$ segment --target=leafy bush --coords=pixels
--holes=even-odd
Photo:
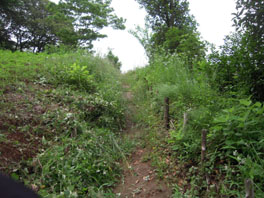
[[[248,99],[239,99],[231,108],[225,109],[219,112],[216,116],[213,121],[214,125],[211,127],[211,131],[210,138],[217,139],[224,139],[226,145],[222,148],[230,151],[230,155],[234,150],[238,150],[238,151],[246,156],[250,154],[248,148],[251,145],[249,144],[258,145],[256,149],[260,151],[264,149],[264,144],[261,144],[264,138],[262,131],[264,130],[264,126],[262,124],[262,118],[264,111],[263,105],[258,102],[254,104]],[[218,136],[224,136],[221,138]]]
[[[260,102],[252,103],[252,101],[248,99],[240,99],[234,101],[234,105],[230,108],[224,109],[217,114],[213,121],[213,126],[211,127],[209,136],[210,142],[214,142],[217,150],[221,151],[222,155],[226,157],[232,166],[237,165],[237,169],[232,169],[240,176],[235,179],[239,183],[245,179],[249,178],[253,179],[253,180],[258,187],[257,189],[257,193],[261,193],[262,197],[264,189],[263,189],[262,185],[264,169],[263,153],[264,147],[264,137],[263,133],[264,127],[262,123],[263,119],[264,107]]]
[[[64,78],[65,82],[69,83],[70,84],[77,85],[78,88],[83,88],[86,90],[92,90],[94,85],[93,84],[93,76],[89,74],[89,71],[87,70],[87,66],[81,66],[74,63],[74,64],[70,66],[68,70],[67,69],[66,74]]]

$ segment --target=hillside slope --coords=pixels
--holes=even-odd
[[[119,134],[124,125],[124,103],[121,96],[122,92],[120,80],[120,72],[105,59],[91,55],[83,51],[66,54],[41,54],[37,55],[28,53],[0,51],[1,60],[0,67],[0,171],[10,175],[15,179],[20,181],[32,188],[44,197],[95,197],[100,195],[113,196],[110,188],[118,179],[121,169],[119,163],[131,147],[131,143],[121,138]]]

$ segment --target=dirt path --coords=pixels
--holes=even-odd
[[[138,147],[134,153],[130,157],[128,160],[128,165],[124,162],[124,173],[119,185],[114,189],[114,193],[121,198],[134,198],[132,197],[141,198],[171,198],[171,191],[165,183],[165,182],[160,180],[156,177],[154,168],[151,165],[149,161],[144,161],[144,157],[145,157],[151,152],[147,149]],[[136,113],[137,109],[135,107],[132,103],[133,96],[131,92],[128,91],[124,93],[124,97],[128,100],[128,109],[126,117],[127,117],[127,127],[126,132],[129,137],[134,138],[141,135],[143,129],[137,128],[132,120],[132,115]],[[129,88],[128,86],[124,86],[125,90]]]

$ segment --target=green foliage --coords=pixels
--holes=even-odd
[[[120,70],[122,65],[120,61],[119,62],[119,58],[113,54],[112,50],[109,50],[107,55],[106,56],[107,59],[119,70]]]
[[[226,37],[225,41],[225,45],[221,46],[221,52],[213,51],[209,56],[209,62],[205,63],[203,69],[208,75],[208,76],[212,78],[211,85],[218,89],[223,93],[227,93],[231,91],[239,92],[243,94],[252,94],[251,90],[253,83],[251,79],[251,75],[253,68],[250,62],[250,55],[247,50],[246,45],[246,39],[245,35],[242,35],[238,33],[235,33]]]
[[[137,27],[136,31],[131,31],[133,35],[137,38],[146,50],[149,57],[151,61],[154,55],[158,52],[159,54],[159,49],[165,49],[169,53],[176,53],[185,55],[188,60],[189,66],[192,67],[192,63],[196,60],[202,59],[205,55],[205,43],[200,40],[200,37],[196,30],[197,25],[193,17],[189,12],[189,5],[186,0],[180,1],[167,1],[169,0],[161,1],[154,0],[150,1],[142,0],[137,0],[140,5],[147,11],[148,15],[146,19],[146,24],[147,28],[144,30],[138,27]],[[153,34],[149,34],[148,28],[152,30]]]
[[[186,25],[188,26],[192,26],[194,21],[193,22],[192,18],[189,13],[189,5],[187,1],[185,0],[177,1],[175,0],[171,1],[167,0],[163,1],[151,0],[137,0],[138,3],[147,11],[148,15],[147,21],[150,23],[152,29],[155,30],[162,29],[164,26],[169,27],[176,27],[181,28]]]
[[[107,36],[102,34],[98,31],[105,27],[110,26],[116,29],[125,29],[124,24],[125,20],[116,16],[113,12],[114,10],[110,5],[112,0],[99,0],[95,1],[91,0],[87,1],[88,0],[60,0],[58,7],[65,15],[73,21],[73,25],[77,36],[77,40],[80,46],[84,46],[88,48],[92,48],[92,42],[97,39],[105,37]]]
[[[199,40],[199,36],[196,32],[196,24],[188,12],[188,1],[154,1],[137,0],[145,8],[148,14],[147,21],[153,32],[152,36],[148,33],[148,29],[144,30],[138,28],[133,34],[138,38],[149,54],[150,64],[145,68],[134,71],[128,75],[134,76],[133,89],[136,93],[138,106],[142,105],[141,110],[143,115],[139,115],[139,119],[153,130],[160,130],[160,124],[162,120],[164,111],[164,97],[170,97],[170,109],[171,127],[168,140],[168,148],[159,150],[153,149],[152,159],[161,175],[168,171],[174,173],[171,168],[179,166],[180,172],[175,174],[181,179],[186,178],[181,186],[175,186],[175,197],[244,197],[244,180],[250,178],[254,181],[254,185],[256,197],[263,197],[263,146],[263,104],[256,101],[263,101],[263,30],[262,26],[263,20],[263,3],[258,1],[249,1],[237,0],[237,10],[234,21],[238,31],[226,37],[224,45],[217,52],[214,48],[208,58],[204,60],[204,44]],[[206,161],[201,164],[200,156],[201,150],[201,133],[203,129],[208,129]],[[168,159],[173,154],[178,162],[169,167],[163,166],[164,152],[171,149]],[[146,135],[153,148],[161,145],[162,139],[166,141],[166,136],[155,138],[155,135]]]
[[[264,32],[260,27],[264,20],[263,11],[264,10],[262,2],[254,1],[247,1],[237,0],[237,12],[234,18],[234,25],[238,31],[225,38],[225,43],[221,48],[220,52],[215,52],[210,55],[210,64],[207,69],[216,71],[216,80],[215,84],[220,90],[225,92],[230,91],[234,91],[243,92],[243,94],[252,95],[254,100],[263,101],[264,96],[262,91],[263,89],[263,42],[264,44],[263,36]]]
[[[43,67],[39,65],[39,62],[43,61],[44,63],[45,57],[41,55],[37,56],[29,53],[24,53],[16,52],[12,53],[11,51],[5,51],[1,50],[0,53],[1,54],[0,71],[1,84],[0,85],[3,90],[3,91],[13,84],[14,84],[22,80],[30,81],[34,81],[39,71],[43,72]]]
[[[75,63],[74,64],[70,66],[63,79],[68,83],[70,84],[77,85],[79,89],[80,88],[84,88],[87,90],[88,90],[92,89],[93,85],[93,76],[91,75],[89,75],[89,71],[87,70],[87,66],[80,66]]]
[[[116,16],[113,12],[114,10],[110,6],[111,1],[76,1],[70,0],[60,1],[59,5],[47,0],[23,0],[18,2],[13,1],[9,2],[5,1],[0,6],[1,13],[0,18],[1,20],[0,25],[1,29],[0,36],[0,48],[20,51],[29,50],[38,53],[44,51],[47,45],[52,45],[57,46],[62,44],[71,48],[82,47],[92,48],[92,42],[95,40],[106,36],[99,33],[99,30],[107,26],[111,26],[116,29],[124,29],[124,19]]]
[[[67,30],[73,31],[73,27],[70,21],[66,19],[61,15],[56,14],[54,7],[57,5],[46,0],[40,0],[36,1],[28,0],[24,0],[15,4],[11,4],[8,8],[3,10],[3,14],[1,18],[3,22],[2,24],[6,32],[7,36],[3,43],[12,42],[12,46],[8,47],[14,50],[18,50],[22,51],[26,49],[30,49],[34,52],[39,52],[43,51],[46,45],[49,44],[55,45],[61,38],[56,34],[60,31]]]
[[[123,128],[122,127],[124,123],[123,116],[124,118],[123,112],[123,108],[119,106],[119,105],[117,101],[111,101],[103,99],[103,96],[102,96],[98,94],[94,94],[96,95],[91,95],[87,97],[80,100],[75,104],[78,109],[81,110],[80,115],[82,119],[88,122],[92,123],[96,126],[109,128],[119,130],[117,129]]]
[[[19,113],[26,102],[29,113],[34,117],[34,121],[26,122],[27,111],[23,112],[21,125],[17,126],[5,124],[7,128],[6,133],[22,132],[33,138],[41,147],[40,153],[35,158],[13,164],[9,167],[6,167],[6,171],[30,186],[34,184],[39,190],[39,194],[45,197],[94,197],[99,196],[114,197],[111,190],[120,174],[121,168],[119,163],[127,154],[132,147],[133,142],[120,137],[119,131],[124,127],[124,103],[122,97],[120,78],[120,72],[107,59],[92,55],[83,50],[77,52],[45,54],[36,55],[31,53],[0,51],[0,56],[3,57],[0,62],[0,77],[1,117],[5,116],[8,122],[13,117],[21,121]],[[22,98],[19,104],[7,103],[7,100],[15,100],[9,96]],[[35,108],[45,109],[43,113],[35,115]],[[5,141],[7,135],[0,136],[0,141]],[[28,95],[28,101],[23,101],[25,95]],[[21,146],[18,141],[15,146]],[[15,113],[11,110],[15,108]]]
[[[159,54],[155,55],[149,66],[142,69],[138,69],[129,75],[134,75],[133,85],[138,97],[137,105],[143,105],[142,114],[149,115],[140,117],[141,121],[153,128],[162,122],[164,97],[169,97],[170,103],[171,131],[169,131],[168,146],[165,150],[170,149],[174,152],[178,161],[177,165],[191,161],[191,168],[180,167],[186,171],[182,177],[187,177],[186,184],[183,188],[188,188],[187,192],[183,195],[180,189],[174,193],[177,198],[177,193],[183,196],[199,197],[214,196],[243,196],[244,179],[248,178],[252,178],[257,188],[255,193],[259,196],[263,196],[263,190],[261,186],[263,171],[263,162],[262,158],[263,144],[262,126],[263,106],[260,102],[254,103],[248,98],[246,100],[242,92],[229,92],[229,94],[220,96],[215,87],[217,77],[213,78],[215,73],[214,69],[208,67],[216,63],[206,61],[196,62],[193,68],[189,68],[184,57],[177,55],[169,55],[161,51]],[[200,163],[201,141],[201,133],[202,129],[208,129],[208,136],[207,161],[205,165],[205,170],[210,176],[213,182],[208,185],[204,180],[203,175],[199,170]],[[152,158],[161,175],[168,171],[169,166],[163,166],[159,159],[165,156],[163,152],[154,150]],[[153,136],[148,136],[148,140],[152,142],[152,146],[156,147],[161,145],[162,137],[156,138],[152,141]],[[214,172],[220,172],[217,176]],[[210,190],[205,191],[206,187]],[[216,185],[218,190],[215,191]],[[187,186],[190,182],[191,186]]]
[[[147,27],[143,28],[139,26],[136,26],[135,30],[129,30],[129,33],[133,35],[140,43],[144,48],[146,52],[147,57],[150,59],[151,59],[151,57],[154,53],[156,49],[152,48],[152,43],[151,39],[153,35],[152,31],[151,31],[149,26],[146,22],[145,26]]]
[[[252,105],[252,101],[248,99],[239,99],[231,108],[225,109],[220,112],[216,116],[213,121],[214,124],[210,131],[209,137],[216,141],[220,139],[219,136],[224,136],[225,144],[222,148],[227,151],[227,154],[231,154],[236,150],[244,156],[249,156],[256,153],[249,149],[253,145],[256,150],[259,151],[263,150],[264,146],[263,141],[264,138],[262,133],[263,127],[261,123],[264,110],[263,105],[258,102]],[[260,159],[262,157],[259,155]]]
[[[183,103],[187,106],[192,107],[192,103],[198,104],[202,104],[206,105],[205,98],[210,99],[210,95],[214,94],[206,81],[201,81],[200,79],[204,78],[203,74],[199,73],[192,73],[188,66],[183,59],[179,56],[175,54],[171,55],[167,55],[161,52],[156,55],[154,60],[148,68],[146,68],[147,71],[145,77],[149,87],[150,86],[158,93],[157,97],[162,101],[164,97],[170,97],[172,103],[175,101]]]
[[[104,189],[113,186],[116,181],[117,176],[119,176],[121,170],[118,162],[122,157],[121,149],[116,141],[117,137],[112,132],[105,129],[98,129],[88,130],[86,129],[75,138],[63,138],[59,144],[53,146],[38,156],[39,164],[35,169],[35,174],[30,179],[34,181],[35,184],[42,187],[39,193],[44,197],[50,197],[53,195],[60,195],[57,197],[66,197],[68,193],[70,197],[92,197],[90,192],[94,191],[96,189]]]
[[[221,111],[215,116],[212,127],[210,128],[210,132],[208,136],[210,141],[219,146],[214,146],[217,150],[221,152],[230,165],[229,169],[225,169],[227,176],[227,181],[230,180],[238,186],[243,185],[242,181],[250,177],[254,182],[257,188],[255,189],[257,196],[263,196],[263,189],[260,181],[263,180],[263,160],[262,151],[264,147],[263,140],[264,139],[262,131],[263,131],[262,120],[264,109],[262,104],[258,102],[254,103],[248,99],[237,99],[232,102],[232,106]],[[234,178],[228,174],[233,174],[236,173],[238,177]]]

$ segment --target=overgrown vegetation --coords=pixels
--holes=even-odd
[[[240,197],[244,196],[244,180],[250,178],[254,180],[255,184],[255,191],[257,196],[263,196],[262,179],[263,171],[263,127],[262,125],[264,108],[261,102],[253,102],[249,97],[240,95],[233,92],[222,96],[216,90],[211,87],[209,78],[199,69],[190,71],[187,65],[181,58],[176,55],[157,55],[152,64],[143,69],[139,69],[131,73],[134,78],[132,82],[136,95],[138,107],[142,106],[141,113],[138,118],[150,128],[146,138],[147,144],[153,148],[152,156],[154,165],[158,168],[158,174],[163,177],[170,173],[177,176],[176,183],[179,179],[185,181],[179,184],[179,193],[185,193],[186,196],[196,197],[207,196],[213,197],[217,196]],[[203,128],[209,130],[207,138],[208,144],[206,168],[205,172],[210,175],[209,179],[207,183],[203,172],[200,168],[201,164],[200,152],[201,154],[201,132]],[[162,122],[164,110],[164,97],[169,97],[170,101],[170,106],[171,128],[168,133],[160,129]],[[195,68],[201,68],[202,65],[197,64]],[[168,135],[164,140],[164,134]],[[180,196],[176,192],[175,197]],[[159,160],[161,156],[164,160]]]
[[[106,59],[100,58],[83,51],[73,53],[48,55],[44,54],[35,55],[30,53],[0,51],[1,61],[0,71],[1,87],[1,104],[0,128],[1,132],[0,157],[1,170],[22,181],[44,197],[82,197],[111,196],[111,188],[121,172],[119,161],[123,159],[131,147],[132,143],[120,138],[120,132],[124,124],[124,102],[121,95],[120,72]]]
[[[174,37],[163,38],[166,40],[153,49],[155,45],[156,34],[160,34],[159,24],[162,30],[167,27],[160,13],[164,14],[165,18],[170,15],[170,4],[177,3],[173,1],[160,3],[155,1],[151,5],[144,1],[139,1],[149,14],[150,27],[154,30],[154,34],[149,35],[147,30],[139,31],[140,35],[134,32],[139,39],[148,38],[145,42],[141,42],[147,50],[151,49],[150,63],[146,68],[138,69],[127,74],[136,95],[138,106],[142,108],[138,117],[142,123],[149,127],[149,131],[146,136],[149,145],[153,150],[152,161],[161,178],[166,177],[171,178],[171,184],[175,186],[175,197],[245,197],[244,179],[251,179],[254,183],[255,196],[260,197],[264,196],[263,179],[264,168],[263,153],[263,114],[264,110],[262,92],[260,88],[262,84],[262,75],[263,61],[262,48],[263,34],[256,24],[262,21],[263,4],[258,2],[251,2],[237,1],[238,14],[235,19],[238,32],[226,38],[226,43],[218,50],[214,50],[206,57],[196,52],[204,50],[202,45],[195,51],[188,47],[181,51],[180,45],[173,47],[174,51],[163,43],[169,43]],[[166,97],[170,100],[170,129],[167,133],[159,128],[163,125],[164,101]],[[206,162],[201,163],[201,134],[203,129],[207,129],[207,147]],[[178,6],[188,13],[188,6],[185,1],[179,1]],[[183,42],[190,42],[185,46],[192,46],[192,41],[177,37]],[[155,5],[163,12],[156,13]],[[192,51],[198,58],[193,58]],[[197,43],[201,42],[197,36]]]
[[[120,61],[110,50],[104,59],[77,48],[82,47],[92,48],[92,41],[105,36],[97,31],[109,24],[118,29],[123,29],[123,19],[116,16],[110,6],[111,1],[90,1],[62,0],[58,5],[45,0],[38,1],[24,0],[20,2],[4,0],[0,7],[1,15],[0,47],[4,49],[39,52],[47,51],[36,55],[29,53],[0,51],[0,133],[0,170],[25,183],[44,197],[115,197],[111,190],[121,171],[119,164],[131,148],[132,142],[121,138],[119,133],[124,126],[124,104],[120,80]],[[237,0],[237,11],[233,21],[238,31],[226,37],[225,44],[218,50],[213,48],[206,56],[206,42],[201,40],[194,17],[189,14],[188,0],[156,1],[136,0],[147,12],[146,29],[138,28],[130,33],[137,37],[146,50],[149,60],[149,66],[127,73],[125,77],[134,93],[134,101],[139,110],[136,118],[138,123],[146,127],[144,146],[149,146],[153,151],[146,159],[150,158],[158,176],[169,180],[174,190],[174,197],[245,197],[244,182],[247,178],[253,180],[255,197],[262,197],[264,193],[263,181],[264,177],[264,134],[263,117],[264,113],[263,76],[263,2]],[[169,102],[170,131],[166,131],[163,126],[164,98]],[[207,131],[207,144],[205,160],[201,161],[201,131]],[[36,12],[35,6],[43,12]],[[73,47],[76,51],[70,52]]]

